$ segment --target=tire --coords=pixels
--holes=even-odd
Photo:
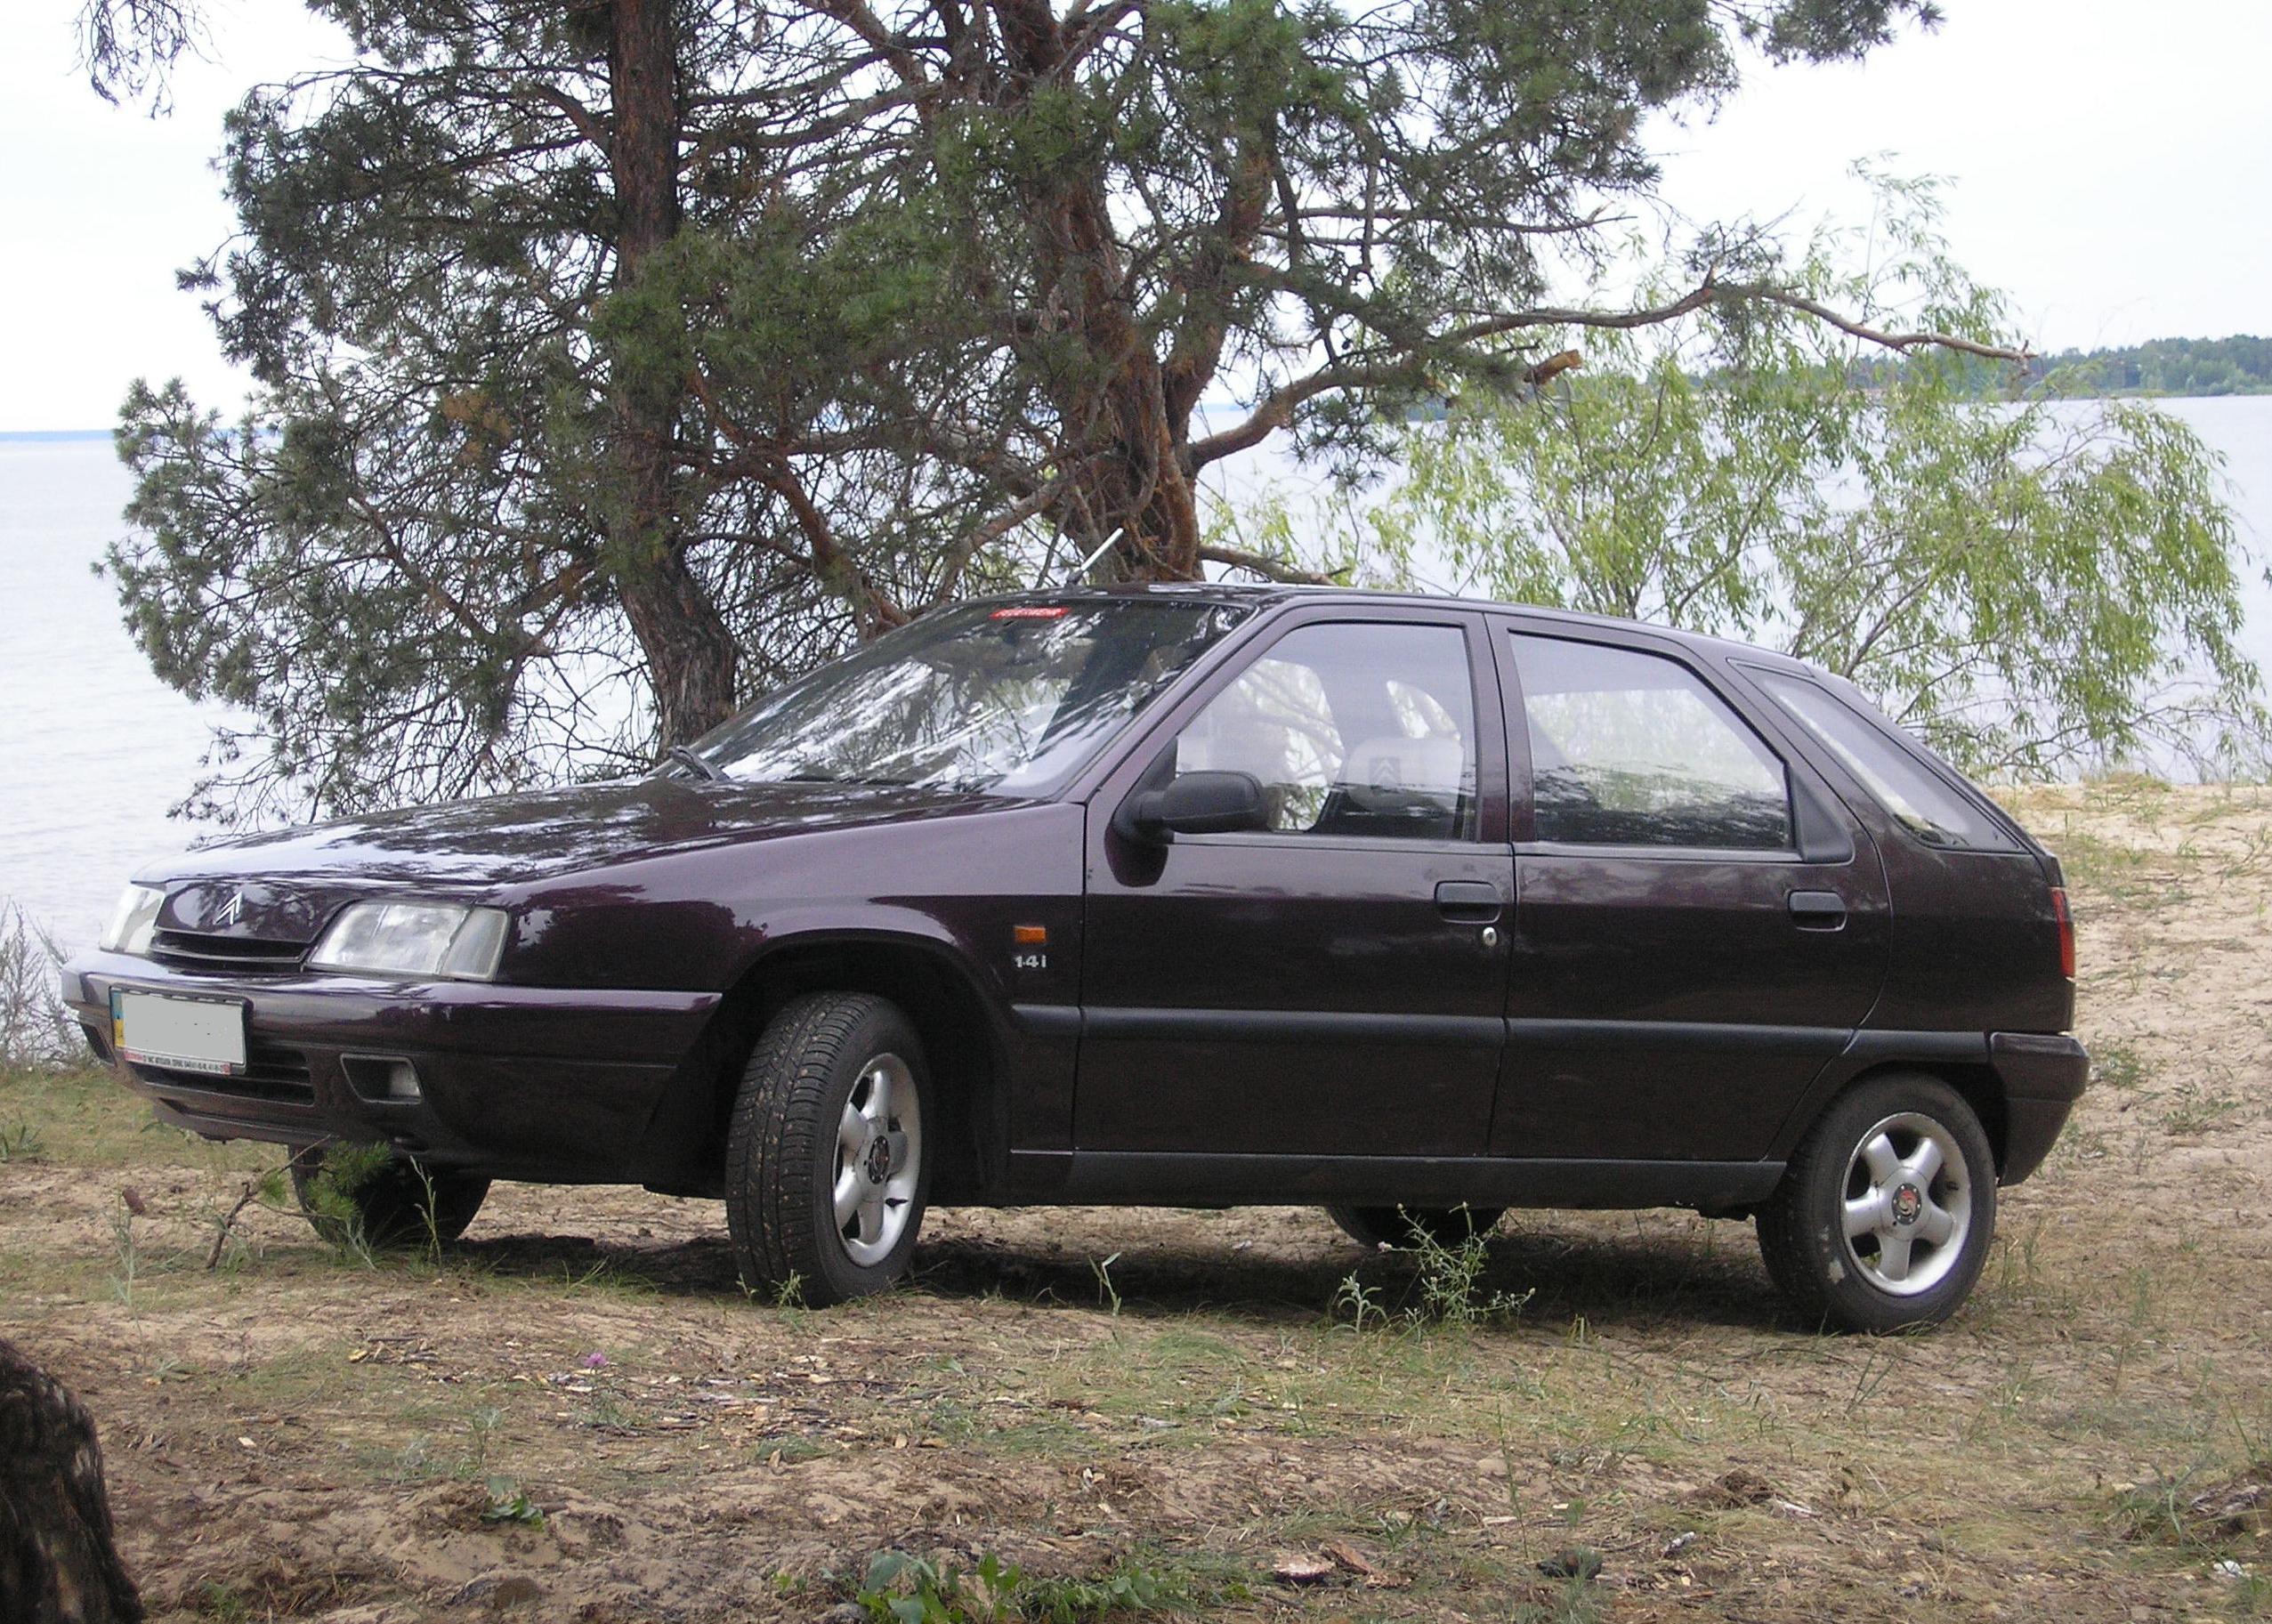
[[[1353,1240],[1370,1249],[1385,1246],[1400,1248],[1414,1246],[1415,1231],[1442,1245],[1456,1246],[1475,1236],[1488,1235],[1502,1217],[1505,1209],[1460,1206],[1453,1208],[1388,1207],[1334,1205],[1325,1208],[1326,1214]]]
[[[488,1177],[446,1168],[428,1168],[399,1155],[374,1161],[372,1147],[327,1143],[296,1151],[290,1162],[291,1182],[300,1207],[320,1238],[337,1248],[360,1244],[377,1248],[454,1241],[462,1236],[481,1208],[492,1183]]]
[[[1806,1135],[1776,1191],[1757,1216],[1759,1241],[1769,1273],[1789,1304],[1810,1324],[1868,1333],[1885,1333],[1936,1324],[1949,1318],[1972,1292],[1993,1239],[1998,1193],[1993,1149],[1975,1112],[1955,1090],[1929,1075],[1904,1072],[1869,1079],[1833,1102]]]
[[[733,1251],[745,1289],[791,1295],[809,1306],[824,1306],[888,1289],[904,1274],[926,1208],[931,1167],[925,1129],[935,1123],[922,1042],[911,1022],[893,1004],[869,994],[821,993],[793,999],[768,1024],[747,1062],[732,1115],[726,1151],[726,1208]]]

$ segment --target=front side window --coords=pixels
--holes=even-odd
[[[1734,850],[1778,850],[1792,844],[1787,776],[1780,761],[1691,670],[1673,659],[1635,650],[1557,638],[1516,634],[1512,638],[1531,744],[1535,839],[1553,843]]]
[[[1286,833],[1446,840],[1473,838],[1476,788],[1474,709],[1466,634],[1456,627],[1400,624],[1330,623],[1302,626],[1282,637],[1210,702],[1176,739],[1176,772],[1234,771],[1250,773],[1263,787],[1272,829]]]
[[[911,786],[1015,795],[1045,793],[1069,779],[1093,753],[1244,616],[1242,609],[1200,602],[1125,600],[1102,602],[974,604],[937,611],[769,696],[692,747],[716,770],[737,780]]]
[[[1822,686],[1799,676],[1746,667],[1748,673],[1815,739],[1830,751],[1912,835],[1926,844],[1947,848],[2009,852],[2019,849],[1987,813],[1945,781],[1883,731],[1893,723],[1875,724]]]

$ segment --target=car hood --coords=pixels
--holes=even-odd
[[[646,779],[552,791],[472,799],[232,838],[152,865],[138,878],[147,883],[295,880],[360,889],[427,885],[454,890],[522,884],[614,864],[725,845],[889,822],[985,813],[1031,803],[999,796],[910,788],[795,783],[759,784]]]

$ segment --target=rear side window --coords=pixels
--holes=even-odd
[[[1781,762],[1698,676],[1677,661],[1641,651],[1518,633],[1512,639],[1530,739],[1535,839],[1554,843],[1734,850],[1782,850],[1792,844],[1787,778]]]
[[[2020,850],[1986,812],[1940,777],[1875,723],[1818,684],[1799,676],[1746,667],[1753,679],[1819,743],[1831,752],[1910,833],[1927,844],[1947,848],[2006,852]]]

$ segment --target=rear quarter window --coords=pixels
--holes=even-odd
[[[1923,844],[1946,849],[2012,852],[2023,850],[1985,807],[1945,779],[1884,724],[1867,716],[1818,683],[1793,675],[1747,667],[1750,676],[1822,747],[1841,764],[1906,830]]]

